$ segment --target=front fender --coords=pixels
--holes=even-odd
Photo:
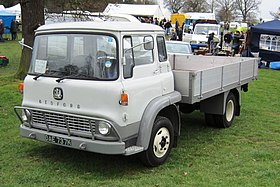
[[[179,92],[175,91],[171,93],[163,96],[161,96],[156,98],[151,101],[146,108],[142,117],[139,130],[137,141],[137,146],[145,147],[144,148],[145,151],[148,148],[151,134],[153,126],[153,124],[159,112],[166,107],[181,101],[181,95]]]

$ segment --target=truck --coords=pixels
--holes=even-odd
[[[219,127],[230,127],[233,122],[234,116],[240,114],[241,98],[241,90],[248,91],[248,82],[257,79],[258,60],[254,58],[222,57],[210,57],[182,55],[175,54],[168,56],[166,51],[164,30],[158,26],[150,24],[126,22],[77,22],[73,23],[60,23],[41,26],[36,30],[29,71],[24,80],[22,105],[14,108],[17,115],[21,122],[20,127],[20,135],[24,137],[57,145],[96,153],[128,156],[138,154],[145,165],[152,166],[157,166],[165,162],[169,155],[172,148],[176,146],[180,135],[181,122],[180,118],[181,112],[190,112],[194,110],[199,110],[205,113],[205,118],[208,124]]]
[[[184,22],[185,26],[187,30],[193,29],[193,23],[194,23],[198,20],[216,20],[215,14],[214,13],[200,12],[188,12],[184,14],[186,17],[185,21]]]
[[[179,26],[182,26],[185,21],[187,18],[188,17],[187,14],[181,13],[173,13],[172,15],[171,13],[170,19],[173,27],[175,27],[176,20],[177,21],[178,21]]]
[[[193,32],[189,33],[184,31],[183,34],[183,41],[190,42],[192,46],[193,49],[197,49],[200,47],[206,47],[209,45],[207,44],[208,40],[209,34],[214,33],[214,37],[217,39],[217,43],[219,43],[221,39],[221,37],[220,24],[206,23],[196,23]]]

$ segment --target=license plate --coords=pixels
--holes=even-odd
[[[45,135],[45,138],[47,142],[53,143],[61,145],[71,146],[72,145],[71,140],[72,139],[68,139],[60,137],[49,135]]]

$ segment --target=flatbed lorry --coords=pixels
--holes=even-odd
[[[254,58],[220,57],[211,57],[180,55],[168,55],[166,51],[164,31],[159,27],[151,24],[111,22],[78,22],[74,23],[63,23],[41,26],[36,30],[30,69],[24,81],[23,98],[22,105],[14,108],[21,122],[20,129],[21,136],[62,146],[98,153],[128,155],[139,154],[142,161],[149,166],[156,166],[165,162],[171,150],[177,143],[181,127],[180,112],[190,112],[197,109],[205,113],[205,119],[208,124],[220,127],[231,127],[235,115],[240,115],[241,97],[241,90],[248,91],[248,82],[257,79],[258,60]]]

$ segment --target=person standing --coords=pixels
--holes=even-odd
[[[175,24],[176,34],[179,35],[179,28],[180,26],[178,21],[177,18]]]
[[[0,42],[3,42],[4,41],[3,37],[4,31],[5,27],[4,29],[4,24],[1,18],[0,21]]]
[[[170,40],[177,40],[178,38],[177,34],[175,29],[171,29],[171,36]]]
[[[240,40],[241,36],[239,31],[235,31],[237,32],[235,33],[232,41],[232,47],[234,51],[233,52],[233,57],[234,55],[239,53],[240,45]]]
[[[170,22],[171,21],[167,21],[164,26],[165,30],[165,34],[168,35],[170,35],[170,29],[172,26]]]
[[[154,23],[155,25],[159,25],[159,23],[157,17],[154,18]]]
[[[208,41],[207,41],[209,53],[212,53],[214,46],[214,40],[213,42],[214,38],[214,32],[213,32],[209,34],[208,37]]]
[[[17,36],[17,22],[16,24],[15,20],[12,20],[10,27],[10,30],[12,38],[10,39],[15,40],[16,40]]]
[[[178,30],[178,39],[176,40],[181,41],[183,40],[183,31],[181,27],[179,27]]]
[[[229,47],[232,40],[232,33],[231,32],[227,32],[224,36],[225,47]]]
[[[254,57],[254,56],[251,51],[250,44],[251,46],[251,36],[252,38],[251,33],[251,32],[252,31],[248,30],[245,36],[244,36],[245,38],[243,39],[245,39],[243,47],[241,50],[241,56],[244,57]],[[259,68],[261,65],[262,64],[259,64]]]
[[[164,28],[164,25],[165,23],[163,19],[161,19],[159,23],[159,26],[163,28]]]

